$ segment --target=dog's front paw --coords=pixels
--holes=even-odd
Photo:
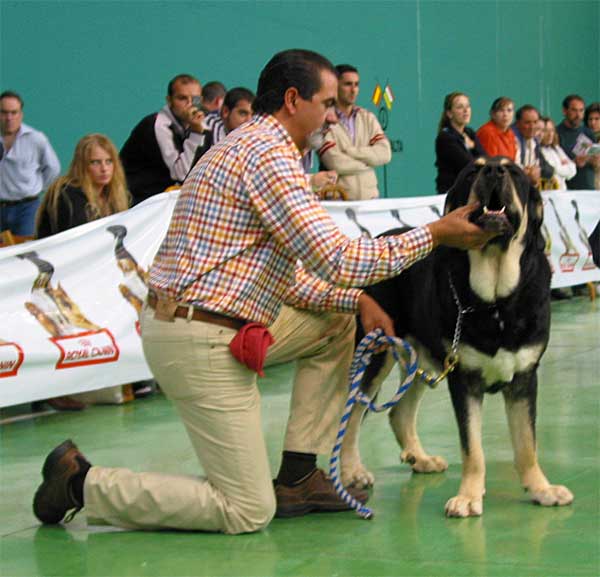
[[[409,464],[414,472],[419,473],[437,473],[445,471],[448,467],[446,460],[439,456],[432,456],[425,454],[416,454],[409,450],[403,450],[400,455],[401,462],[404,462]]]
[[[448,500],[445,507],[445,512],[447,517],[460,517],[460,518],[476,516],[481,516],[483,511],[483,502],[482,498],[476,498],[463,495],[458,495]]]
[[[364,466],[360,461],[352,466],[346,467],[342,464],[342,483],[345,487],[368,488],[374,486],[375,476],[368,470]]]
[[[574,497],[570,490],[566,487],[561,485],[550,485],[543,489],[531,491],[531,499],[533,502],[542,506],[560,506],[572,504]]]

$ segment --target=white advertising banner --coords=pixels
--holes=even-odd
[[[0,407],[123,384],[151,377],[142,353],[138,315],[146,295],[147,271],[166,231],[178,192],[159,194],[126,212],[92,222],[49,238],[0,249]],[[600,270],[594,266],[587,238],[600,218],[600,193],[596,191],[558,192],[545,193],[545,233],[548,258],[553,269],[553,287],[559,287],[600,280]],[[434,196],[355,202],[325,202],[325,206],[343,232],[351,237],[374,236],[392,228],[424,224],[438,218],[443,208],[444,196]]]

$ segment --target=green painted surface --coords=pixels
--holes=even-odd
[[[162,395],[118,407],[93,407],[80,414],[54,414],[0,427],[1,466],[0,531],[0,576],[262,576],[402,576],[595,577],[600,574],[600,461],[599,457],[600,313],[598,306],[581,297],[553,304],[553,324],[551,342],[540,371],[538,434],[540,461],[551,482],[565,484],[576,494],[572,507],[543,508],[529,504],[516,479],[501,396],[487,397],[484,412],[484,446],[487,458],[487,493],[483,518],[446,519],[443,514],[444,502],[457,491],[460,474],[459,439],[445,388],[426,394],[420,418],[421,438],[430,451],[448,458],[449,470],[441,475],[413,475],[398,459],[399,451],[383,415],[368,416],[361,438],[363,457],[378,479],[370,502],[376,516],[371,522],[359,519],[353,512],[315,515],[289,520],[274,520],[266,532],[236,537],[178,532],[146,533],[87,527],[82,513],[65,527],[40,527],[31,513],[31,502],[46,452],[66,437],[73,437],[93,463],[197,475],[197,464],[181,424]],[[292,366],[272,367],[261,384],[266,437],[273,470],[278,466],[289,395]],[[389,378],[384,396],[391,394],[396,380]]]
[[[471,96],[474,128],[487,121],[490,104],[499,95],[510,95],[519,106],[528,102],[560,121],[562,100],[568,93],[578,92],[588,101],[597,100],[600,93],[600,2],[596,0],[463,0],[459,1],[407,0],[303,0],[227,0],[219,1],[179,0],[170,2],[159,0],[0,0],[0,88],[18,90],[25,99],[25,121],[48,133],[66,170],[77,139],[89,132],[104,132],[120,147],[138,120],[163,106],[168,80],[180,72],[195,74],[201,81],[222,80],[228,87],[243,85],[255,90],[259,71],[276,51],[298,47],[318,50],[337,63],[352,63],[361,70],[362,92],[358,103],[373,110],[370,97],[376,82],[390,82],[397,98],[389,118],[388,137],[403,142],[404,151],[394,155],[387,171],[389,196],[417,196],[435,193],[434,140],[445,94],[460,89]]]

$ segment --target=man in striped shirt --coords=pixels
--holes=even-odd
[[[128,528],[218,531],[231,534],[256,531],[266,527],[274,515],[289,517],[316,511],[347,509],[322,471],[316,467],[316,454],[331,451],[347,392],[347,375],[353,352],[356,312],[368,332],[378,326],[393,335],[391,319],[358,287],[395,276],[441,243],[462,248],[481,246],[491,237],[467,220],[473,207],[459,209],[438,221],[396,237],[350,240],[339,231],[312,191],[299,163],[312,133],[321,127],[336,95],[337,81],[331,62],[314,52],[289,49],[274,56],[260,75],[253,119],[232,133],[203,156],[184,183],[166,236],[150,270],[150,296],[142,317],[143,348],[151,370],[182,419],[206,477],[177,476],[92,466],[69,440],[51,452],[44,467],[45,479],[34,500],[34,512],[45,523],[59,523],[68,510],[86,507],[89,519]],[[256,373],[237,359],[248,361],[242,353],[234,357],[228,345],[250,327],[258,330],[261,340],[260,326],[246,324],[259,323],[268,327],[275,341],[268,351],[267,364],[296,360],[297,365],[281,468],[273,486],[262,429]],[[355,496],[365,500],[366,494],[355,490]]]

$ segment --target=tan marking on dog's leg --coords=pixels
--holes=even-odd
[[[567,505],[573,501],[573,495],[567,487],[560,485],[551,485],[538,464],[536,445],[532,426],[529,414],[529,405],[527,399],[512,401],[505,398],[505,405],[514,453],[515,464],[522,486],[530,495],[533,502],[544,506]]]
[[[420,378],[416,377],[412,385],[398,403],[390,412],[389,417],[391,427],[402,450],[400,457],[401,461],[409,464],[415,473],[434,473],[446,471],[448,464],[441,456],[432,456],[426,453],[421,444],[417,430],[417,418],[418,408],[427,387]]]
[[[474,399],[468,399],[468,414],[467,433],[469,448],[469,453],[462,452],[462,479],[458,495],[448,500],[445,507],[447,517],[461,517],[480,516],[483,511],[483,496],[485,492],[485,462],[481,439],[481,403]]]
[[[349,419],[340,454],[341,466],[341,479],[343,485],[364,488],[372,486],[375,480],[374,476],[363,464],[360,456],[359,435],[361,424],[367,407],[357,402],[353,408]],[[377,376],[373,380],[368,390],[364,393],[373,398],[392,369],[395,362],[393,356],[388,353],[385,362]]]

